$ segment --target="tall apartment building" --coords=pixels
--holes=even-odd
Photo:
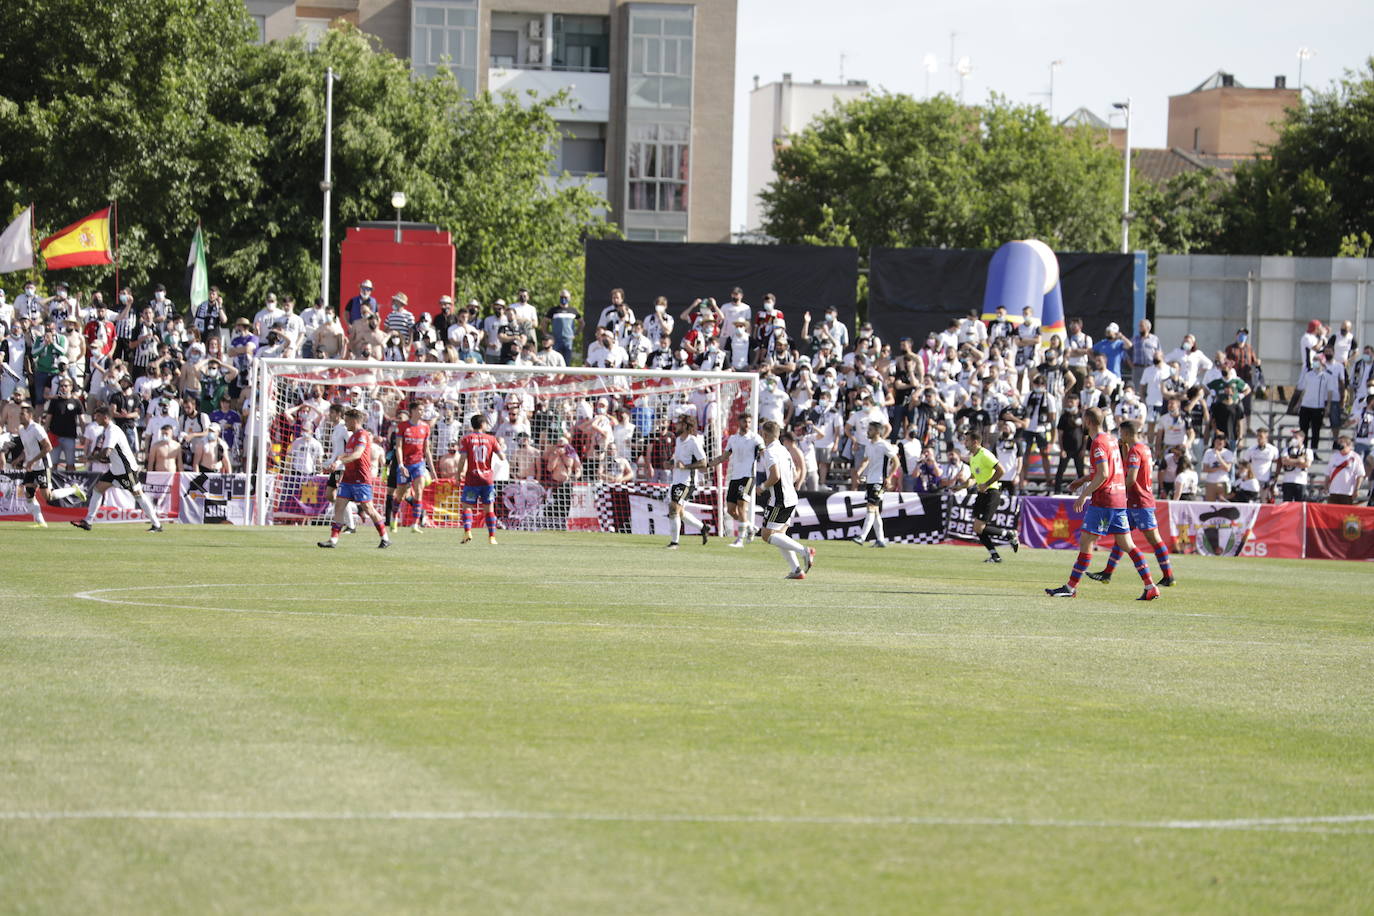
[[[752,232],[760,229],[762,224],[762,207],[758,196],[775,178],[774,153],[778,145],[785,142],[790,134],[800,131],[819,115],[838,105],[869,93],[868,83],[860,80],[849,80],[843,83],[794,82],[790,73],[784,73],[781,81],[759,86],[755,77],[755,86],[750,96],[750,125],[748,141],[748,166],[747,179],[748,199],[745,229]]]
[[[323,0],[244,0],[264,42],[300,33],[313,42],[336,20],[344,20],[377,37],[386,49],[409,60],[415,74],[432,75],[444,60],[468,92],[508,90],[546,95],[567,88],[572,103],[555,113],[564,135],[556,165],[607,196],[611,217],[631,240],[724,242],[729,240],[737,0]]]

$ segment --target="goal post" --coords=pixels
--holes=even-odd
[[[428,422],[433,460],[422,501],[428,525],[458,525],[461,482],[452,479],[458,441],[479,413],[505,447],[505,458],[494,463],[497,482],[496,514],[504,527],[531,530],[570,529],[660,531],[671,460],[673,419],[687,412],[696,417],[708,459],[716,457],[744,414],[757,429],[760,379],[755,373],[675,371],[449,363],[262,358],[255,363],[247,447],[255,484],[255,524],[327,524],[333,513],[323,496],[342,406],[363,410],[364,424],[386,451],[399,409],[412,411],[411,422]],[[699,473],[694,505],[711,507],[714,533],[722,533],[725,516],[725,467],[716,466]],[[382,511],[395,482],[396,455],[374,466],[374,503]],[[398,524],[412,524],[412,510],[403,503],[396,507]]]

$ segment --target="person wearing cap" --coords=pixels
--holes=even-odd
[[[1122,335],[1118,324],[1112,322],[1105,327],[1105,336],[1091,348],[1094,353],[1104,358],[1107,369],[1119,378],[1122,377],[1123,365],[1127,351],[1133,351],[1133,342]]]
[[[454,311],[454,301],[452,297],[446,294],[440,296],[438,302],[438,313],[431,319],[436,342],[446,343],[448,339],[448,331],[456,319]]]
[[[493,303],[490,313],[480,321],[480,325],[483,335],[483,355],[487,363],[499,363],[500,359],[502,342],[501,337],[501,330],[507,323],[507,302],[501,298],[496,298]]]
[[[371,280],[365,278],[359,286],[359,293],[349,299],[342,317],[350,330],[354,322],[360,322],[368,316],[377,314],[379,310],[378,302],[373,296],[373,285]]]
[[[624,348],[620,346],[611,330],[603,327],[597,329],[597,336],[588,347],[585,361],[585,365],[593,367],[614,369],[625,368],[628,361],[628,355]]]
[[[413,339],[416,320],[414,315],[408,308],[408,298],[406,293],[397,291],[391,299],[391,312],[386,316],[385,326],[388,333],[394,338],[399,336],[402,345],[408,349]]]

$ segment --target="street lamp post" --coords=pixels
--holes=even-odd
[[[1129,253],[1129,226],[1132,215],[1130,209],[1131,146],[1131,124],[1132,104],[1129,96],[1124,103],[1113,103],[1113,107],[1124,112],[1125,120],[1125,139],[1123,181],[1123,200],[1121,221],[1122,229],[1122,244],[1121,251],[1124,255]]]
[[[391,197],[391,203],[396,212],[396,224],[394,241],[398,244],[402,242],[401,221],[401,211],[406,206],[407,198],[403,191],[394,191]]]
[[[323,207],[320,296],[325,307],[329,302],[329,290],[331,266],[331,211],[332,183],[331,179],[332,165],[332,110],[333,84],[337,79],[331,66],[326,72],[326,110],[325,143],[323,177],[319,187],[323,193]]]
[[[1055,74],[1063,65],[1064,61],[1061,59],[1051,61],[1050,65],[1048,102],[1049,114],[1052,123],[1054,119],[1054,88]]]

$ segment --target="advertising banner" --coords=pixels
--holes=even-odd
[[[1184,501],[1173,501],[1168,504],[1168,512],[1175,534],[1172,552],[1178,554],[1198,554],[1210,556],[1239,556],[1249,538],[1261,506],[1254,503],[1215,503]]]
[[[1306,508],[1306,554],[1307,558],[1362,560],[1374,559],[1374,507],[1307,503]]]
[[[1279,558],[1300,559],[1305,557],[1306,503],[1262,504],[1249,538],[1242,549],[1241,556],[1264,558],[1268,557]]]
[[[974,517],[973,510],[978,494],[974,487],[961,491],[945,491],[945,535],[947,539],[954,540],[978,542],[973,527]],[[998,502],[990,522],[994,525],[1017,531],[1022,498],[999,491]]]

